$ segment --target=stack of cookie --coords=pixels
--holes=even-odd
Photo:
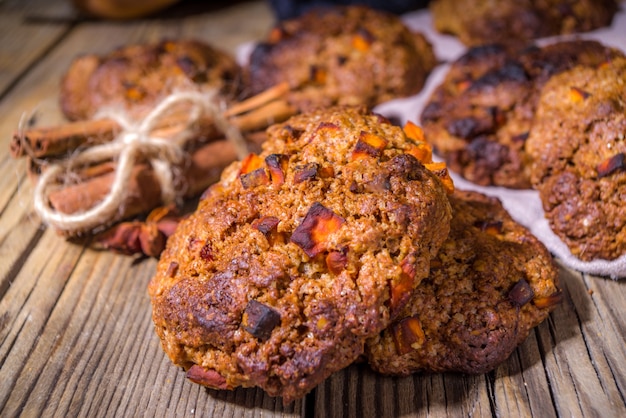
[[[157,334],[172,361],[186,370],[189,380],[217,389],[257,386],[287,402],[304,395],[327,377],[365,355],[375,369],[383,373],[401,375],[421,370],[483,372],[498,366],[560,302],[556,267],[544,246],[506,213],[497,200],[475,193],[454,192],[444,164],[432,162],[430,149],[418,127],[410,123],[402,129],[363,108],[333,107],[296,116],[269,129],[263,151],[225,169],[221,181],[207,190],[196,212],[183,222],[169,240],[149,288]]]
[[[577,256],[612,258],[624,253],[626,214],[621,204],[626,185],[624,93],[626,64],[624,53],[591,40],[519,47],[519,42],[473,47],[455,63],[421,115],[424,131],[409,122],[403,129],[368,109],[379,102],[417,93],[436,62],[430,44],[420,35],[411,34],[397,18],[362,8],[339,8],[280,23],[254,51],[244,76],[251,93],[285,80],[291,85],[289,100],[302,113],[269,128],[262,152],[232,164],[202,198],[196,212],[182,223],[169,241],[149,288],[157,334],[172,361],[185,369],[188,379],[212,388],[259,387],[287,402],[303,396],[328,376],[362,358],[380,373],[402,376],[419,371],[485,373],[504,361],[561,300],[557,269],[547,248],[508,214],[498,200],[479,193],[455,190],[447,173],[448,167],[475,183],[520,189],[537,187],[555,230],[564,233]],[[572,6],[560,21],[534,25],[553,35],[605,25],[616,10],[608,0],[604,16],[585,12],[589,2],[557,2],[549,7]],[[429,140],[446,163],[433,162]],[[528,40],[548,33],[528,31],[519,39]],[[554,15],[523,13],[529,21]]]

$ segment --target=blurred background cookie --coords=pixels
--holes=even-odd
[[[432,13],[434,26],[440,32],[458,36],[462,43],[473,46],[495,42],[526,42],[534,39],[556,35],[584,32],[609,25],[618,9],[618,2],[614,0],[550,0],[546,1],[514,0],[497,1],[489,0],[433,0],[429,6]]]
[[[216,89],[221,93],[223,98],[234,97],[240,83],[240,67],[231,55],[199,40],[165,40],[157,43],[135,44],[124,46],[104,55],[88,54],[77,57],[70,65],[61,83],[60,100],[62,111],[69,120],[78,120],[91,118],[102,107],[118,107],[129,112],[135,116],[147,113],[162,99],[176,90],[189,89]]]
[[[453,63],[441,84],[435,90],[429,99],[421,115],[421,121],[427,137],[439,155],[444,158],[450,168],[468,180],[481,185],[491,185],[522,189],[531,187],[528,160],[525,149],[525,143],[528,136],[541,86],[554,75],[578,65],[597,67],[606,63],[615,57],[624,55],[621,51],[607,47],[596,41],[579,40],[559,42],[542,47],[532,46],[520,48],[497,45],[487,45],[471,48]]]
[[[617,58],[597,68],[576,67],[551,79],[542,91],[535,120],[527,144],[528,153],[532,158],[532,184],[539,192],[547,218],[553,231],[567,244],[573,254],[582,260],[605,259],[612,260],[626,253],[626,206],[624,202],[626,194],[626,58]]]
[[[431,45],[422,34],[411,32],[396,15],[359,6],[331,7],[311,11],[297,18],[280,22],[271,31],[267,39],[257,45],[251,54],[247,71],[248,84],[252,95],[286,80],[293,89],[290,100],[298,109],[307,110],[334,105],[365,105],[371,107],[379,103],[395,98],[408,96],[418,93],[422,88],[428,75],[437,63]]]

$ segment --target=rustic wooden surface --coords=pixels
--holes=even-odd
[[[72,58],[84,52],[106,52],[124,43],[159,40],[164,37],[196,37],[233,51],[237,46],[263,37],[273,20],[271,13],[264,1],[240,2],[221,7],[201,8],[198,2],[184,2],[158,17],[122,23],[83,19],[63,0],[1,0],[0,5],[0,150],[0,236],[0,416],[169,416],[242,417],[263,416],[346,417],[445,416],[626,417],[626,283],[588,276],[561,267],[565,300],[505,363],[486,376],[418,375],[400,379],[378,376],[360,363],[330,377],[304,399],[287,406],[256,389],[241,389],[230,392],[210,391],[185,380],[183,372],[172,365],[162,351],[152,326],[146,287],[155,267],[155,260],[116,255],[66,241],[42,225],[31,206],[32,187],[25,177],[25,161],[11,159],[8,152],[11,134],[22,123],[50,124],[62,121],[56,101],[59,80]]]

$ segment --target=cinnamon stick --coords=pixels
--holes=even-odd
[[[28,155],[32,158],[44,158],[62,155],[84,145],[93,145],[113,140],[122,129],[117,122],[111,119],[101,119],[72,122],[58,126],[28,129],[24,131],[15,132],[10,143],[10,150],[12,157],[17,158]],[[288,90],[288,86],[280,84],[233,106],[225,112],[225,116],[232,117],[232,123],[243,132],[255,131],[266,127],[273,123],[282,121],[297,112],[287,101],[280,99]],[[164,118],[154,133],[158,136],[165,137],[171,132],[179,131],[181,126],[186,126],[188,119],[188,112],[177,112]],[[198,135],[197,141],[204,141],[218,138],[222,135],[217,129],[211,117],[200,118],[195,129]]]
[[[237,158],[236,151],[232,143],[226,139],[219,139],[204,145],[191,152],[187,163],[182,169],[181,177],[184,199],[197,196],[218,179],[223,169]],[[115,173],[107,168],[100,170],[96,168],[92,171],[101,173],[95,177],[90,178],[49,193],[50,206],[59,212],[70,214],[87,210],[102,200],[109,191],[114,178]],[[162,204],[161,199],[161,191],[158,179],[148,163],[140,163],[134,167],[127,189],[128,193],[116,216],[105,227],[126,218],[147,212]],[[250,149],[258,149],[265,137],[260,135],[251,135]],[[81,231],[77,232],[57,231],[66,236],[99,231]]]

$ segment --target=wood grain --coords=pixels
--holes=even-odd
[[[223,417],[520,417],[626,417],[626,283],[585,275],[560,267],[565,301],[529,337],[506,362],[486,375],[422,374],[401,378],[378,376],[365,364],[355,364],[327,379],[302,400],[286,406],[257,389],[209,390],[186,380],[183,371],[173,366],[165,355],[154,332],[146,287],[155,270],[155,259],[125,257],[88,248],[87,243],[69,243],[42,225],[31,207],[32,186],[27,182],[24,164],[8,157],[9,140],[23,115],[36,117],[37,124],[57,123],[63,120],[57,105],[58,82],[74,56],[84,53],[104,53],[121,44],[191,36],[209,41],[235,53],[237,46],[262,38],[270,26],[273,18],[265,1],[240,2],[214,10],[170,18],[160,17],[129,22],[81,21],[67,9],[53,13],[54,2],[6,0],[0,6],[0,144],[6,151],[0,155],[0,402],[0,416],[128,416],[173,417],[184,416]],[[25,18],[40,10],[38,19]]]

